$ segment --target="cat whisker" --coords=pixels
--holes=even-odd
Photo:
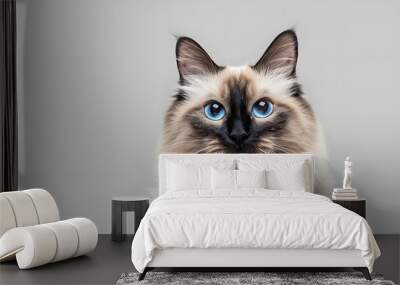
[[[216,141],[210,141],[206,146],[196,152],[199,153],[222,153],[224,152],[222,148],[221,150],[221,145]]]
[[[261,141],[265,143],[265,147],[269,149],[271,149],[271,151],[270,153],[275,151],[273,150],[276,150],[285,153],[290,153],[294,151],[290,148],[283,145],[279,145],[274,143],[274,142],[267,140],[263,140]]]
[[[261,148],[257,146],[256,149],[257,150],[262,153],[268,153],[265,151]]]
[[[277,150],[281,152],[288,153],[295,153],[302,152],[302,149],[298,147],[298,142],[299,141],[282,138],[261,138],[260,141],[261,142],[267,147],[273,150]]]

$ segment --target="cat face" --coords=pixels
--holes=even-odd
[[[253,66],[232,67],[228,66],[222,67],[216,64],[198,43],[189,38],[179,38],[176,47],[177,64],[180,76],[179,89],[165,117],[163,140],[161,152],[168,153],[289,153],[312,152],[315,148],[317,127],[312,109],[302,96],[301,90],[295,74],[297,58],[297,38],[294,32],[290,30],[282,33],[275,39],[257,63]]]

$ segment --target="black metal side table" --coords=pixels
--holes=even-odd
[[[343,207],[356,213],[361,216],[361,217],[366,218],[366,199],[358,198],[360,199],[351,200],[347,200],[333,199],[332,201],[337,204],[341,205]]]
[[[139,226],[141,220],[144,216],[149,206],[149,197],[125,196],[121,196],[112,198],[112,241],[122,241],[126,238],[126,234],[123,234],[122,231],[123,226],[122,223],[122,218],[123,212],[130,211],[135,211],[135,232]]]

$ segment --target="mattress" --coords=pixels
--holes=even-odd
[[[278,249],[306,249],[359,250],[366,266],[372,271],[374,260],[379,256],[380,252],[368,223],[360,216],[334,203],[326,197],[306,192],[257,189],[243,189],[239,191],[231,191],[227,190],[215,192],[196,190],[192,190],[166,193],[157,198],[151,205],[140,225],[132,243],[132,261],[136,269],[141,273],[153,257],[155,250],[175,248],[195,248],[202,249],[215,248]]]

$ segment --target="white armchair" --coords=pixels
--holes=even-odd
[[[84,218],[76,218],[60,221],[59,213],[57,205],[50,193],[42,189],[30,189],[30,190],[7,192],[0,193],[0,262],[16,258],[18,265],[20,269],[27,269],[45,264],[83,255],[95,249],[97,244],[98,234],[96,226],[91,220]]]

